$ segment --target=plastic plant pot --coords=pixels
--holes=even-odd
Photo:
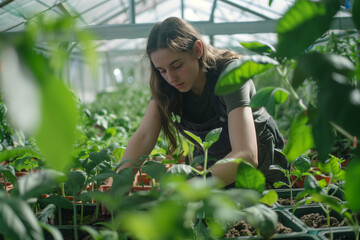
[[[297,236],[300,234],[305,234],[306,230],[302,225],[297,222],[292,220],[289,214],[283,210],[275,210],[278,216],[278,222],[282,224],[285,228],[289,228],[293,231],[290,233],[276,233],[274,237],[276,237],[273,239],[277,239],[275,238],[281,236],[284,237],[280,239],[288,239],[291,237]],[[240,237],[226,238],[223,239],[263,239],[256,236],[241,236]]]
[[[150,186],[144,186],[144,188],[141,186],[132,186],[130,190],[130,192],[146,191],[151,191],[152,189],[152,187]]]
[[[294,235],[279,234],[275,235],[272,239],[276,239],[293,240],[322,240],[320,237],[309,233],[298,233]],[[243,236],[245,237],[230,238],[226,238],[223,240],[231,240],[229,239],[236,240],[240,240],[245,239],[243,240],[263,239],[263,238],[255,236]]]
[[[287,187],[287,189],[275,189],[278,195],[278,198],[284,198],[282,199],[290,198],[290,191]],[[329,192],[330,196],[335,190],[337,191],[333,195],[341,200],[344,201],[344,198],[343,194],[340,190],[333,187],[331,188],[330,188]],[[274,203],[277,208],[284,209],[293,207],[293,205],[284,205],[279,203],[279,199],[278,202]],[[296,197],[300,192],[304,191],[304,188],[294,188],[293,190],[292,188],[293,196],[294,197]],[[312,205],[319,205],[319,203],[313,202],[308,204],[305,206]]]
[[[151,181],[151,179],[147,174],[142,172],[140,178],[140,174],[138,172],[135,176],[133,185],[136,186],[142,185],[141,184],[141,177],[142,179],[142,183],[145,185],[150,185]]]
[[[287,214],[289,213],[283,210],[275,210],[278,216],[278,221],[284,225],[284,226],[289,228],[293,230],[293,233],[286,233],[282,234],[280,233],[275,235],[285,235],[289,236],[296,235],[300,233],[305,233],[308,231],[302,225],[297,222],[294,222],[291,215]]]
[[[287,198],[289,199],[291,194],[290,193],[290,189],[288,188],[284,189],[275,189],[278,195],[278,198],[286,199]],[[293,188],[292,191],[293,197],[296,197],[300,192],[304,191],[304,188]],[[279,201],[275,203],[275,205],[276,207],[282,209],[293,207],[293,205],[284,205],[279,203]]]
[[[340,229],[332,230],[333,238],[333,239],[356,240],[354,231],[350,228],[351,229]],[[320,231],[318,235],[320,239],[330,239],[330,231],[328,230],[324,231]]]
[[[317,234],[319,231],[330,230],[330,228],[328,227],[311,227],[305,224],[301,219],[301,217],[312,213],[316,214],[317,213],[321,215],[326,216],[326,215],[323,209],[318,205],[309,205],[305,206],[301,206],[296,209],[294,213],[292,213],[293,209],[294,208],[289,208],[284,211],[286,211],[293,217],[294,221],[296,221],[300,224],[311,233]],[[330,212],[330,217],[335,217],[333,218],[337,219],[340,223],[343,219],[340,215],[333,211]],[[346,225],[347,226],[335,226],[331,227],[332,230],[341,229],[349,229],[350,227]]]

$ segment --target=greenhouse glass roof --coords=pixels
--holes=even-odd
[[[271,45],[275,40],[274,30],[276,22],[288,8],[292,6],[295,0],[273,0],[271,6],[267,0],[141,0],[22,0],[0,0],[0,32],[11,33],[23,30],[26,23],[35,19],[34,17],[42,14],[48,16],[58,17],[62,15],[72,16],[77,19],[79,26],[93,30],[99,39],[98,51],[110,51],[114,54],[121,54],[121,52],[140,51],[144,49],[145,40],[153,24],[170,16],[177,16],[194,23],[203,34],[209,36],[215,36],[212,40],[214,45],[222,47],[237,47],[239,39],[243,41],[251,40],[255,37],[258,41],[268,41]],[[347,16],[347,10],[344,4],[342,16]]]

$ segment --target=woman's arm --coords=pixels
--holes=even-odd
[[[126,160],[124,159],[128,159],[131,161],[122,165],[119,170],[129,167],[133,167],[140,157],[144,155],[148,155],[154,148],[161,129],[161,119],[159,111],[154,99],[150,100],[150,101],[146,112],[139,127],[136,131],[131,137],[129,141],[121,161]]]
[[[131,137],[128,143],[125,151],[121,160],[122,162],[126,159],[130,160],[122,165],[118,170],[119,171],[125,168],[134,167],[139,158],[150,153],[155,146],[158,137],[160,133],[162,123],[159,111],[155,102],[152,98],[149,103],[148,107],[139,127]],[[110,178],[105,181],[105,183],[111,185],[113,180],[114,179]],[[134,174],[136,173],[136,169],[134,169]]]
[[[254,122],[251,108],[247,106],[244,106],[233,109],[228,115],[228,120],[229,134],[232,151],[223,158],[241,158],[247,161],[256,167],[258,165],[257,152],[257,143],[255,126]],[[236,178],[237,168],[238,164],[234,163],[227,163],[216,165],[212,170],[212,176],[213,176],[221,180],[226,186],[234,182]]]

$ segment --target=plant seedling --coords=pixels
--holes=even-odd
[[[306,154],[302,154],[294,160],[291,164],[292,167],[291,170],[285,169],[278,165],[271,165],[269,169],[272,170],[279,170],[284,174],[288,181],[287,183],[281,181],[277,182],[274,183],[274,187],[277,188],[284,186],[287,186],[290,190],[290,201],[293,201],[293,194],[292,189],[295,182],[302,179],[302,177],[310,174],[311,163],[309,158]],[[297,177],[292,182],[291,178],[292,175]]]

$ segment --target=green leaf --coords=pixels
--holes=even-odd
[[[355,25],[358,30],[360,31],[360,13],[359,15],[360,9],[360,0],[355,0],[353,1],[352,12],[352,17]]]
[[[360,196],[359,186],[360,182],[360,159],[358,158],[352,160],[347,167],[346,171],[345,192],[345,198],[353,212],[359,212],[360,210],[360,200],[359,202]]]
[[[269,113],[273,116],[275,115],[275,106],[284,102],[288,97],[289,93],[287,90],[280,88],[270,87],[266,87],[261,89],[252,97],[250,104],[250,107],[255,108],[265,107]]]
[[[265,204],[269,206],[271,206],[277,202],[278,200],[278,196],[277,192],[273,190],[269,190],[269,191],[264,192],[265,194],[260,200],[260,202]]]
[[[61,80],[52,79],[47,77],[46,81],[42,83],[42,117],[40,126],[41,126],[36,136],[37,145],[45,158],[50,167],[56,170],[63,171],[65,167],[69,165],[71,161],[71,156],[76,138],[76,128],[78,115],[73,96]]]
[[[330,155],[330,159],[329,159],[324,162],[319,162],[318,166],[321,171],[325,173],[332,174],[335,176],[340,173],[341,169],[341,166],[340,159],[332,155]]]
[[[85,172],[89,172],[92,170],[101,163],[105,161],[110,161],[110,157],[109,157],[107,149],[104,149],[99,152],[93,152],[89,153],[89,157],[90,161],[89,161],[85,164],[84,169],[87,171]]]
[[[278,22],[276,27],[276,31],[278,34],[278,39],[277,52],[280,57],[295,57],[302,53],[322,35],[330,28],[331,22],[333,17],[340,7],[337,0],[332,0],[319,2],[303,0],[299,0],[288,10]]]
[[[18,240],[29,239],[34,240],[38,240],[45,239],[41,228],[32,210],[27,203],[21,200],[14,197],[10,197],[6,192],[0,190],[0,223],[0,233],[4,235],[7,239]]]
[[[14,158],[23,157],[21,156],[27,155],[32,156],[37,158],[41,158],[41,154],[37,151],[31,148],[25,147],[16,147],[16,148],[5,150],[0,153],[0,162],[5,161],[11,160]]]
[[[229,94],[235,91],[243,85],[248,80],[254,77],[254,76],[262,73],[278,64],[278,62],[266,56],[253,55],[251,56],[247,56],[240,59],[232,61],[225,69],[220,75],[215,87],[215,95],[224,95]]]
[[[316,193],[319,194],[325,190],[321,187],[319,185],[316,179],[313,175],[308,175],[305,177],[304,186],[305,190],[309,193],[312,194]]]
[[[27,200],[33,197],[37,197],[43,193],[45,193],[51,190],[57,183],[59,179],[64,178],[65,175],[61,172],[58,172],[54,170],[45,170],[45,169],[41,171],[29,174],[29,175],[24,176],[18,180],[18,185],[14,189],[18,189],[19,195],[23,200]]]
[[[347,58],[343,56],[338,55],[331,53],[327,53],[311,52],[301,56],[298,61],[296,67],[300,71],[307,77],[314,77],[318,79],[322,79],[326,81],[329,77],[330,79],[332,74],[336,73],[346,76],[350,78],[354,75],[355,68],[353,63]]]
[[[54,204],[57,208],[72,209],[73,207],[72,203],[66,198],[64,196],[60,195],[50,195],[49,197],[45,198],[39,200],[39,202],[47,204]]]
[[[188,165],[182,164],[178,164],[176,165],[175,165],[168,169],[167,173],[172,174],[183,174],[188,175],[192,174],[192,167]]]
[[[268,207],[262,204],[257,204],[253,206],[245,209],[246,215],[246,221],[256,229],[264,239],[272,239],[272,238],[276,231],[276,227],[278,222],[278,217],[276,212]]]
[[[56,211],[56,206],[53,204],[48,204],[45,208],[41,209],[42,210],[38,212],[37,217],[38,220],[43,223],[48,223],[49,219],[53,218]]]
[[[50,233],[54,240],[63,240],[63,237],[59,229],[51,225],[40,222],[40,226],[48,232]]]
[[[113,182],[111,190],[111,193],[114,194],[119,190],[120,192],[122,189],[122,187],[128,187],[130,190],[130,186],[133,184],[134,178],[134,173],[132,169],[130,168],[125,168],[121,170],[113,177]]]
[[[122,158],[125,151],[125,148],[121,147],[119,148],[117,148],[113,150],[112,154],[115,158],[117,163],[118,162],[122,159]]]
[[[241,162],[238,166],[236,179],[235,184],[236,187],[239,188],[251,189],[255,190],[259,192],[263,192],[265,188],[266,182],[265,183],[265,178],[262,172],[249,164],[245,162]]]
[[[210,148],[212,144],[216,142],[219,138],[222,130],[221,126],[220,128],[217,128],[212,130],[206,135],[205,140],[203,144],[205,150]]]
[[[269,54],[273,53],[275,49],[271,46],[263,43],[257,42],[240,42],[240,43],[243,47],[260,55]]]
[[[276,182],[272,185],[276,188],[278,188],[283,186],[287,186],[289,185],[283,182],[279,181],[280,182]]]
[[[314,147],[314,141],[311,127],[308,123],[308,116],[303,112],[297,116],[292,123],[289,134],[288,140],[282,152],[290,163],[296,159],[299,156],[304,153],[308,150]]]
[[[292,162],[293,166],[297,169],[302,173],[308,173],[310,171],[311,165],[310,159],[307,155],[303,154],[298,157]]]
[[[198,143],[201,145],[199,146],[202,146],[202,142],[201,138],[186,130],[184,132],[188,135]]]
[[[91,178],[90,181],[98,181],[102,182],[107,179],[111,177],[115,177],[117,173],[114,171],[106,171],[108,172],[104,172],[97,175]]]
[[[15,170],[13,166],[9,165],[5,165],[5,166],[0,164],[0,173],[4,175],[2,176],[8,179],[6,180],[9,181],[13,184],[15,184],[17,181],[17,179],[15,175]]]
[[[71,171],[67,174],[68,178],[65,184],[66,184],[66,186],[73,195],[74,196],[79,192],[80,192],[85,183],[86,177],[85,173],[82,171]]]
[[[166,172],[167,171],[165,166],[163,164],[156,162],[152,161],[148,161],[142,166],[141,170],[152,178],[158,180],[159,182]]]

